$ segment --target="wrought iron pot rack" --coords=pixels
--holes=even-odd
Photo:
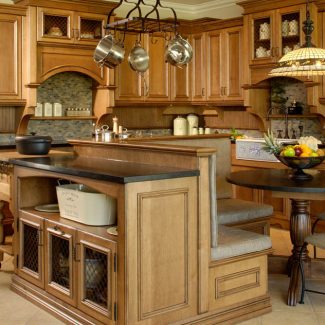
[[[177,20],[177,16],[175,11],[173,8],[162,5],[160,0],[156,0],[155,4],[148,4],[143,0],[137,0],[137,2],[133,2],[128,0],[120,0],[119,4],[110,11],[108,15],[107,22],[105,29],[114,31],[120,31],[124,33],[151,34],[161,32],[166,33],[173,32],[177,35],[177,29],[179,24]],[[110,22],[113,16],[116,9],[120,7],[124,2],[135,6],[127,13],[126,18],[114,22]],[[161,19],[159,9],[166,9],[172,11],[173,18],[169,19]],[[144,15],[143,12],[143,8],[144,8],[148,8],[149,12]],[[141,9],[141,4],[143,7]]]

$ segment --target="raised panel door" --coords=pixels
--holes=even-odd
[[[165,60],[165,55],[166,43],[165,34],[157,36],[151,37],[152,36],[147,37],[146,40],[147,46],[146,46],[149,56],[149,68],[146,73],[148,90],[144,88],[145,101],[155,102],[168,101],[170,97],[169,84],[169,64]]]
[[[199,102],[206,101],[206,63],[205,36],[204,32],[199,34],[193,34],[192,39],[193,57],[191,65],[192,73],[192,102]]]
[[[46,273],[45,282],[45,290],[60,299],[72,305],[76,306],[76,281],[78,278],[74,261],[75,229],[47,220],[46,219],[45,226],[45,275]]]
[[[133,34],[125,35],[124,43],[125,51],[125,58],[121,64],[115,69],[116,73],[116,87],[117,85],[116,94],[116,101],[134,101],[138,102],[143,101],[143,97],[141,87],[141,75],[132,70],[128,63],[127,59],[131,49],[135,46],[138,36]]]
[[[170,67],[171,75],[170,87],[171,95],[171,101],[180,102],[185,102],[190,101],[191,92],[190,87],[190,69],[188,65],[185,67],[180,68],[176,67]]]
[[[16,253],[18,253],[17,274],[22,278],[39,287],[44,288],[44,240],[43,235],[44,223],[44,219],[39,217],[21,212],[19,212],[18,225],[18,230],[16,242],[18,247],[16,247]]]
[[[227,71],[223,71],[223,77],[222,94],[224,100],[243,100],[243,93],[242,86],[244,78],[243,73],[244,69],[243,68],[243,55],[242,32],[242,27],[233,27],[235,28],[226,29],[223,33],[223,48],[224,52],[223,61],[223,65]]]
[[[221,100],[223,95],[222,91],[224,86],[222,81],[225,77],[226,70],[224,66],[228,64],[224,61],[223,53],[224,51],[222,43],[222,31],[216,31],[210,32],[206,34],[207,64],[207,100],[212,101]]]
[[[0,69],[1,73],[0,82],[0,99],[21,99],[21,63],[22,41],[22,18],[19,16],[4,14],[0,14]]]
[[[116,291],[116,273],[117,269],[116,248],[116,243],[105,239],[96,237],[86,233],[78,232],[77,237],[77,244],[80,250],[77,252],[78,258],[77,257],[79,271],[78,298],[78,308],[83,311],[102,322],[106,324],[114,324],[116,317]]]

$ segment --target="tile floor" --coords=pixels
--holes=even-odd
[[[310,293],[306,293],[305,304],[294,307],[287,306],[286,301],[286,295],[288,284],[288,277],[284,275],[269,275],[269,286],[272,302],[272,312],[268,314],[240,323],[242,325],[325,325],[325,296]],[[11,257],[6,256],[1,268],[0,275],[0,325],[55,325],[64,324],[52,316],[8,289],[13,268]],[[276,255],[289,255],[291,249],[289,232],[282,230],[271,228],[271,234],[272,240]],[[325,288],[325,281],[316,279],[309,281],[309,287],[316,289]],[[318,257],[325,257],[325,252],[318,250]]]

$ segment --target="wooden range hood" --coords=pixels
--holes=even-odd
[[[45,1],[41,0],[18,0],[14,3],[28,7],[25,23],[25,42],[23,46],[23,70],[22,74],[23,90],[23,98],[26,98],[26,104],[18,127],[17,134],[25,134],[29,120],[34,114],[37,101],[37,89],[42,82],[59,73],[66,72],[76,72],[87,75],[93,79],[94,88],[93,93],[93,111],[94,119],[99,119],[110,112],[114,99],[114,72],[102,67],[98,67],[93,59],[93,52],[99,40],[104,34],[103,28],[106,22],[107,14],[114,4],[100,0],[74,0],[70,1],[64,0],[60,1],[54,0]],[[83,36],[82,28],[88,29],[86,20],[100,24],[100,35],[96,38],[90,39]],[[46,25],[51,23],[51,19],[56,19],[54,26],[62,24],[61,29],[63,34],[60,38],[49,34]]]

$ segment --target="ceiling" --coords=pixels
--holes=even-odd
[[[170,7],[174,8],[177,14],[178,18],[189,19],[195,19],[207,17],[223,19],[231,18],[240,16],[242,13],[242,8],[235,4],[239,0],[161,0],[162,6]],[[147,0],[145,4],[152,4],[156,2],[156,0]],[[107,0],[114,2],[119,2],[119,0]],[[125,4],[123,4],[127,10],[128,6]]]

